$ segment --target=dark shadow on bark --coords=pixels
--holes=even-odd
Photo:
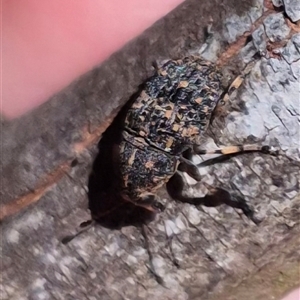
[[[109,127],[104,133],[98,145],[99,153],[96,158],[93,165],[93,169],[90,175],[88,184],[89,190],[88,196],[89,200],[89,206],[92,216],[100,225],[113,229],[118,229],[122,227],[131,225],[138,226],[148,223],[154,219],[156,213],[154,213],[127,201],[124,201],[120,195],[121,179],[117,169],[118,150],[118,146],[121,141],[123,125],[126,113],[129,107],[139,94],[142,88],[131,98],[129,102],[125,105]]]

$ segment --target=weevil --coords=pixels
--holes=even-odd
[[[119,195],[115,205],[106,210],[99,210],[97,205],[90,206],[93,221],[100,221],[103,217],[113,213],[119,207],[129,202],[133,207],[138,207],[155,214],[165,209],[157,195],[157,190],[171,179],[178,176],[178,171],[185,172],[197,181],[201,181],[201,176],[197,165],[192,162],[190,158],[193,154],[218,154],[227,156],[247,152],[260,152],[276,156],[279,152],[268,146],[252,145],[226,146],[215,150],[202,150],[203,137],[207,130],[214,115],[228,102],[230,92],[240,86],[243,80],[241,76],[237,77],[227,89],[222,84],[223,80],[222,71],[213,63],[196,56],[187,56],[182,59],[166,61],[162,66],[156,69],[155,74],[146,81],[142,90],[127,107],[119,131],[119,138],[108,152],[111,157],[110,163],[115,175],[115,184],[111,185],[109,192]],[[244,214],[256,223],[258,223],[252,210],[243,198],[222,188],[207,186],[209,193],[203,197],[187,198],[178,196],[179,200],[188,202],[195,205],[207,204],[211,202],[224,203],[243,210]],[[67,242],[91,226],[93,222],[85,222],[83,228],[73,236],[66,237],[62,242]],[[96,201],[100,202],[109,197],[108,193],[103,193]]]
[[[159,211],[163,208],[156,194],[157,189],[169,181],[172,176],[179,170],[184,171],[197,181],[201,181],[201,177],[197,166],[182,154],[188,152],[192,154],[220,154],[227,155],[241,152],[256,151],[276,155],[276,151],[267,146],[250,145],[232,146],[224,147],[217,150],[202,150],[201,145],[202,139],[208,128],[213,114],[217,107],[224,105],[228,94],[222,85],[222,74],[215,64],[195,56],[189,56],[179,60],[169,60],[156,70],[156,74],[146,82],[144,88],[126,112],[122,134],[122,139],[115,154],[115,165],[121,177],[119,192],[124,201],[128,201],[152,211]],[[229,192],[222,191],[224,202],[230,203],[242,209],[246,215],[254,220],[252,211],[242,198],[232,198]],[[229,90],[236,88],[241,84],[241,80],[236,79],[229,88]],[[203,200],[198,198],[192,203],[197,205],[206,200],[204,196]],[[222,190],[211,188],[211,192],[220,194]]]

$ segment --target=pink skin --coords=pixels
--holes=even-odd
[[[295,290],[290,293],[283,298],[282,300],[300,300],[300,288],[299,288]]]
[[[49,97],[63,88],[76,78],[104,60],[113,52],[122,47],[125,43],[139,34],[182,2],[184,0],[128,0],[124,1],[116,0],[78,0],[74,1],[68,0],[53,0],[49,1],[31,0],[2,0],[2,97],[1,114],[10,119],[17,117],[46,101]]]

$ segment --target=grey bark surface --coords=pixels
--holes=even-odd
[[[198,207],[172,201],[163,189],[160,193],[167,208],[150,225],[151,232],[149,236],[155,269],[164,280],[166,286],[158,285],[148,268],[149,259],[140,230],[134,227],[126,227],[115,231],[99,226],[95,226],[66,245],[61,244],[62,237],[75,231],[79,224],[90,217],[87,208],[87,183],[92,164],[97,154],[97,139],[108,125],[110,119],[151,72],[151,63],[204,50],[203,56],[214,60],[224,52],[225,42],[233,43],[261,17],[265,9],[262,1],[239,1],[240,5],[228,0],[217,6],[217,1],[187,1],[105,62],[56,95],[44,105],[20,119],[2,126],[1,195],[2,212],[1,237],[1,282],[0,291],[2,299],[215,299],[276,299],[299,282],[299,224],[300,212],[299,177],[300,111],[299,106],[300,78],[300,33],[294,32],[286,25],[283,13],[274,11],[257,28],[249,41],[233,56],[242,67],[257,50],[266,55],[256,62],[241,87],[231,97],[227,115],[213,123],[204,146],[209,149],[224,145],[255,143],[271,145],[282,150],[279,158],[261,154],[248,154],[233,158],[227,162],[199,169],[205,183],[232,189],[241,193],[255,210],[261,222],[257,227],[238,210],[227,206],[211,207]],[[191,195],[200,196],[206,193],[205,186],[184,175],[188,184],[186,192]],[[268,53],[267,42],[273,39],[283,44],[276,50],[282,58],[273,57]],[[208,44],[204,46],[203,30],[210,21],[212,16],[214,33]],[[171,249],[181,267],[175,267],[171,260]],[[210,158],[196,156],[195,162]],[[10,209],[17,210],[17,214],[9,214]],[[238,68],[232,62],[228,68]],[[26,201],[32,205],[23,206]],[[167,244],[171,240],[171,248]]]

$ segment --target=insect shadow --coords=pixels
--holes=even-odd
[[[116,159],[117,159],[118,149],[120,143],[122,139],[122,133],[124,121],[128,109],[132,103],[141,92],[142,86],[139,91],[133,95],[129,101],[120,111],[111,124],[103,134],[101,139],[98,144],[98,148],[99,152],[93,164],[93,168],[89,178],[88,186],[89,190],[88,194],[89,208],[93,219],[99,224],[104,227],[112,229],[119,229],[123,227],[132,225],[139,227],[152,221],[155,217],[155,213],[137,205],[131,202],[125,201],[120,195],[122,183],[121,176],[118,171]]]

